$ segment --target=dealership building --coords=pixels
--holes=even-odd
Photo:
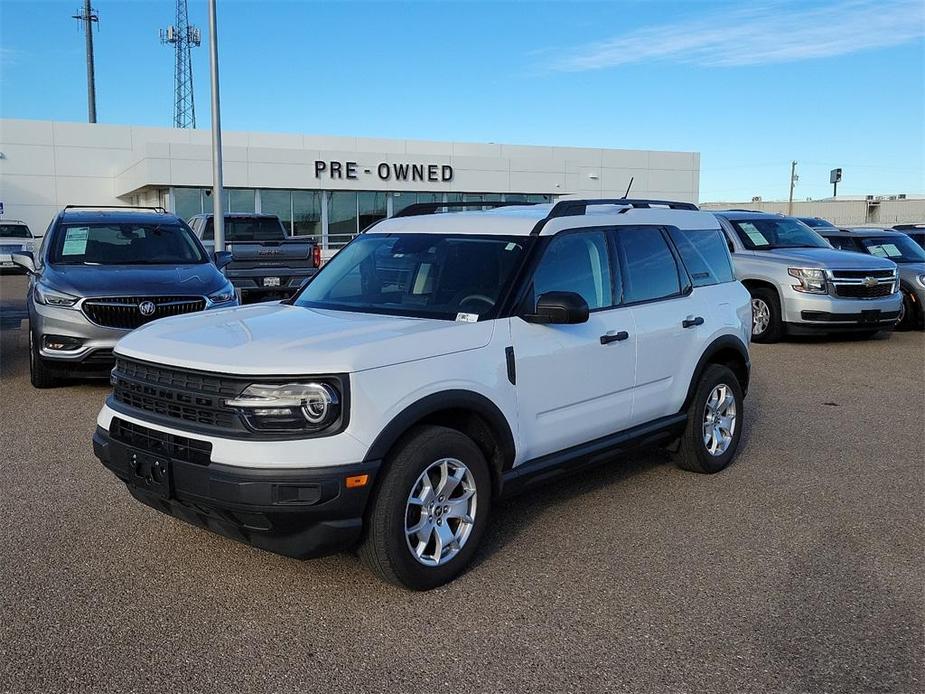
[[[378,138],[237,132],[223,132],[225,212],[260,212],[277,214],[292,234],[316,236],[330,252],[339,248],[372,222],[394,214],[411,203],[430,201],[545,201],[564,194],[610,197],[622,197],[632,179],[632,196],[698,201],[700,153],[383,139]],[[184,218],[212,210],[211,132],[200,130],[23,120],[0,120],[0,200],[4,207],[3,219],[22,219],[40,236],[56,212],[68,204],[162,206]]]

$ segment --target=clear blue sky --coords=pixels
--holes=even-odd
[[[344,2],[219,0],[220,60],[225,129],[601,147],[690,150],[702,152],[701,200],[728,200],[786,198],[790,159],[799,160],[798,198],[829,195],[828,170],[839,165],[846,170],[839,194],[925,193],[925,4],[919,0],[876,0],[749,3],[709,2]],[[72,16],[81,0],[0,0],[0,114],[4,118],[86,120],[84,41]],[[174,1],[93,0],[102,20],[96,37],[99,122],[169,126],[172,120],[173,53],[158,42],[158,29],[174,21]],[[208,126],[208,58],[206,45],[193,51],[195,92],[199,127]],[[190,18],[207,35],[206,0],[189,0]]]

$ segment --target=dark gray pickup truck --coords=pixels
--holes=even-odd
[[[305,280],[315,275],[321,263],[321,247],[312,239],[290,237],[276,215],[250,213],[225,214],[225,238],[227,250],[232,253],[232,260],[223,270],[235,288],[241,303],[288,298],[298,290]],[[209,213],[190,217],[188,223],[208,250],[214,250],[213,216]]]

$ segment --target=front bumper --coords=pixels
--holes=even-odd
[[[887,297],[872,299],[849,299],[823,295],[801,294],[792,290],[783,298],[783,321],[788,324],[788,331],[797,332],[802,330],[828,332],[886,329],[893,327],[898,317],[902,300],[899,291]]]
[[[244,468],[211,462],[193,462],[177,457],[190,449],[190,439],[170,439],[133,434],[126,440],[117,440],[105,429],[98,427],[93,437],[94,452],[101,462],[123,482],[134,497],[152,508],[233,539],[276,553],[297,558],[308,558],[346,549],[360,539],[366,505],[380,462],[373,462],[318,468],[286,469]],[[365,486],[347,489],[345,482],[347,476],[369,475]]]
[[[44,359],[59,363],[63,366],[70,365],[111,362],[113,358],[112,351],[117,341],[130,331],[104,327],[91,323],[80,309],[42,305],[30,300],[29,309],[30,329],[39,348],[39,353]],[[44,335],[53,335],[77,338],[83,341],[80,348],[72,350],[51,350],[44,347],[43,340]]]

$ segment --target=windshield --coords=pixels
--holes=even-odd
[[[100,223],[66,225],[58,229],[53,239],[49,254],[49,262],[56,264],[134,265],[188,264],[208,262],[208,258],[202,251],[191,230],[184,224],[161,224],[117,223]]]
[[[366,234],[358,237],[336,255],[293,301],[296,306],[454,320],[474,321],[494,316],[503,291],[507,287],[523,257],[525,241],[523,237],[427,234]]]
[[[897,263],[918,263],[925,262],[925,251],[910,238],[904,235],[882,237],[860,237],[859,240],[869,254],[880,257],[887,258]]]
[[[244,242],[277,241],[286,239],[286,234],[278,218],[274,217],[260,217],[244,218],[226,217],[224,221],[225,242]],[[209,217],[202,238],[206,240],[214,240],[213,218]]]
[[[829,244],[814,231],[796,219],[782,217],[772,218],[731,221],[742,243],[750,250],[763,250],[783,248],[830,248]]]
[[[812,228],[822,228],[833,229],[837,228],[834,224],[824,219],[812,217],[813,218],[799,218],[800,221]]]
[[[29,230],[25,225],[19,224],[0,224],[0,238],[22,238],[31,239],[32,236]]]

